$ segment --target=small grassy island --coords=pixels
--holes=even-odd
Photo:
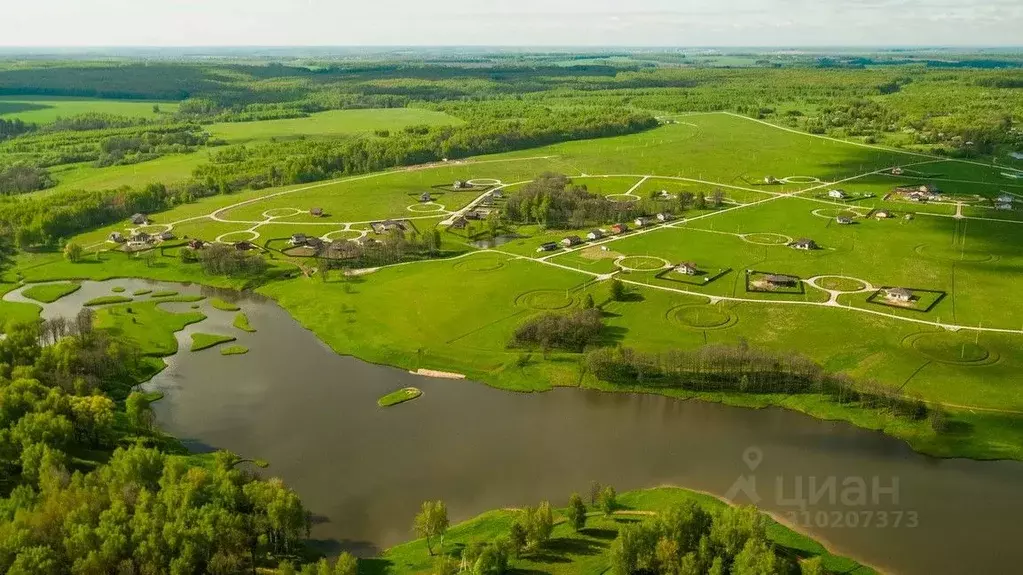
[[[258,331],[251,326],[248,316],[244,313],[238,313],[235,317],[233,322],[233,326],[243,331],[252,333]]]
[[[77,283],[53,283],[32,286],[24,290],[22,294],[27,298],[44,303],[52,303],[80,289],[81,285]]]
[[[215,309],[223,311],[239,311],[240,307],[230,302],[224,300],[220,298],[214,298],[209,302]]]
[[[387,407],[410,401],[419,397],[422,395],[422,391],[414,387],[407,387],[402,389],[392,392],[381,397],[377,402],[379,407]]]
[[[242,355],[248,353],[249,349],[248,347],[237,345],[222,347],[220,350],[221,355]]]
[[[132,302],[133,298],[125,296],[115,295],[103,296],[91,299],[84,303],[85,306],[98,306]]]
[[[193,352],[207,349],[223,343],[231,342],[237,339],[233,336],[216,334],[194,333],[192,336],[192,343],[190,349]]]

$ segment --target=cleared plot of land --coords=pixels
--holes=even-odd
[[[463,124],[462,120],[441,112],[411,108],[334,110],[313,114],[308,117],[254,122],[232,122],[215,124],[207,128],[212,136],[234,143],[247,143],[255,140],[284,139],[300,137],[318,138],[343,135],[372,133],[376,131],[398,131],[405,127],[413,125],[426,125],[437,126]]]
[[[50,171],[58,183],[56,187],[34,193],[34,195],[44,195],[55,191],[76,190],[95,190],[112,189],[124,186],[139,188],[151,183],[163,183],[167,185],[186,180],[197,166],[208,161],[209,151],[200,151],[187,154],[172,154],[137,164],[99,168],[86,164],[62,166]]]
[[[30,123],[51,123],[59,117],[66,117],[88,113],[97,113],[153,119],[176,112],[179,104],[173,102],[151,101],[94,99],[71,97],[43,96],[0,96],[0,119],[18,119]],[[153,111],[154,104],[159,107],[159,113]]]

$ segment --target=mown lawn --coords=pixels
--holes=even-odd
[[[96,312],[95,324],[97,328],[107,329],[137,344],[144,355],[165,356],[176,353],[178,346],[174,333],[183,329],[188,325],[202,321],[207,317],[199,312],[182,313],[174,313],[158,308],[159,301],[145,301],[100,308]]]
[[[32,286],[24,290],[22,293],[25,297],[44,303],[51,303],[80,289],[81,285],[77,283],[62,282],[58,283],[45,284]]]

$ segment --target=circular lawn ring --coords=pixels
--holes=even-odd
[[[460,271],[483,272],[487,272],[499,270],[505,266],[505,262],[499,258],[493,257],[473,257],[454,263],[453,268]]]
[[[793,242],[792,238],[786,235],[764,232],[766,233],[759,233],[741,234],[739,237],[748,243],[759,245],[786,245]]]
[[[515,301],[516,305],[530,308],[536,310],[555,310],[564,309],[572,306],[575,302],[574,298],[562,291],[552,290],[536,290],[523,293],[517,297]]]
[[[729,311],[713,305],[685,305],[669,309],[666,315],[666,319],[683,327],[698,330],[710,330],[725,329],[731,327],[737,323],[738,319],[736,315]]]
[[[422,203],[410,205],[406,209],[413,212],[423,212],[427,213],[434,212],[440,212],[445,211],[445,206],[434,202],[429,202],[425,203]]]
[[[964,336],[950,332],[920,332],[906,337],[903,342],[922,355],[937,362],[952,364],[976,366],[993,364],[999,360],[998,354],[975,342],[973,336]]]
[[[942,246],[936,248],[926,244],[918,245],[914,249],[918,254],[927,258],[935,260],[951,262],[978,263],[988,263],[998,260],[998,256],[988,253],[980,253],[972,251],[959,249],[949,246]]]
[[[156,235],[166,231],[170,231],[173,226],[169,224],[150,224],[148,225],[135,227],[136,231],[143,232],[153,235]]]
[[[854,293],[867,290],[869,286],[865,281],[854,278],[839,276],[822,276],[814,279],[813,284],[817,287],[826,290],[847,293]]]
[[[295,208],[275,208],[264,211],[261,215],[265,218],[272,219],[290,217],[306,213],[302,210]]]
[[[864,215],[852,209],[834,208],[819,208],[812,211],[811,213],[815,216],[827,219],[834,219],[838,217],[847,217],[852,219],[865,217]]]
[[[220,235],[214,240],[219,243],[232,243],[240,241],[254,241],[261,236],[258,232],[251,230],[242,230],[238,231],[230,232]]]
[[[640,201],[638,200],[642,199],[637,195],[626,193],[620,194],[609,194],[604,197],[609,201],[623,203]]]
[[[625,271],[642,272],[655,271],[671,267],[670,262],[662,258],[651,256],[625,256],[617,258],[613,264]]]
[[[324,235],[322,238],[327,241],[338,240],[353,240],[361,237],[367,235],[368,232],[356,230],[335,230]]]
[[[783,182],[789,184],[809,184],[820,183],[820,180],[818,178],[810,176],[791,176],[780,179]]]
[[[483,178],[481,179],[475,179],[467,180],[466,183],[474,187],[481,187],[498,186],[502,184],[502,181],[498,179],[491,179]]]

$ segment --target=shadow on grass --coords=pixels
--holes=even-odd
[[[360,559],[358,571],[360,575],[384,575],[390,571],[393,564],[391,561],[381,558],[369,558],[367,559]]]
[[[593,541],[584,539],[559,537],[561,538],[550,539],[546,545],[547,551],[555,553],[575,555],[595,555],[602,552],[605,546]]]
[[[618,534],[616,530],[601,528],[585,528],[580,530],[580,534],[597,539],[608,541],[615,539]]]

